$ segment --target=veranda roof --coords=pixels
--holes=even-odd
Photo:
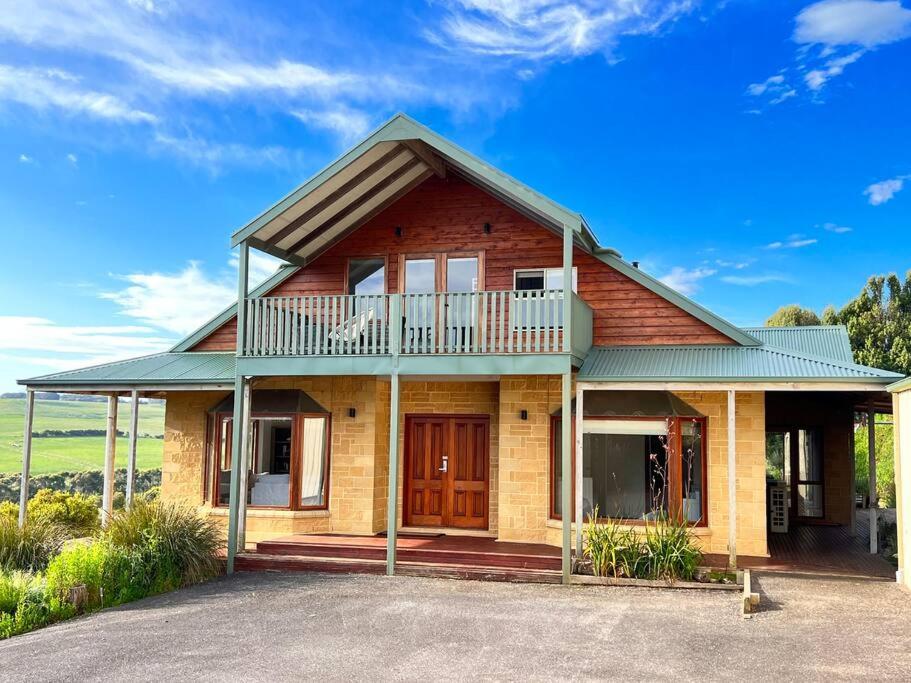
[[[586,392],[583,404],[583,417],[701,417],[702,413],[669,391],[645,391],[625,392],[592,390]],[[562,407],[553,412],[554,416],[562,416]],[[571,409],[574,415],[577,401],[573,400]]]

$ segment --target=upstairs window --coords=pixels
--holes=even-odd
[[[552,292],[545,295],[540,294],[541,290],[563,290],[563,268],[543,268],[539,269],[518,270],[514,272],[514,287],[516,293],[512,303],[512,313],[513,329],[528,329],[561,327],[563,322],[562,309],[562,291]],[[577,269],[572,269],[572,290],[577,291]]]

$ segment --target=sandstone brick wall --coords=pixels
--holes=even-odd
[[[550,414],[561,405],[561,378],[556,376],[501,377],[499,397],[500,431],[499,488],[499,539],[509,541],[542,542],[547,541],[547,524],[549,512],[550,450]],[[521,410],[528,410],[528,420],[520,420]]]
[[[226,397],[226,392],[188,392],[181,391],[168,393],[166,403],[162,471],[161,494],[163,498],[182,501],[192,505],[198,505],[202,503],[205,460],[207,411]]]

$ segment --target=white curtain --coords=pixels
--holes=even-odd
[[[305,505],[318,505],[322,503],[325,459],[325,418],[319,417],[305,417],[303,421],[302,456],[301,495],[301,503]]]

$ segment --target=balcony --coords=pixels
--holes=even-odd
[[[591,344],[592,310],[574,293],[570,303],[572,307],[570,348],[565,350],[563,322],[566,308],[562,290],[523,290],[405,294],[266,297],[247,299],[244,358],[266,358],[400,356],[467,356],[559,354],[569,351],[583,356]]]

